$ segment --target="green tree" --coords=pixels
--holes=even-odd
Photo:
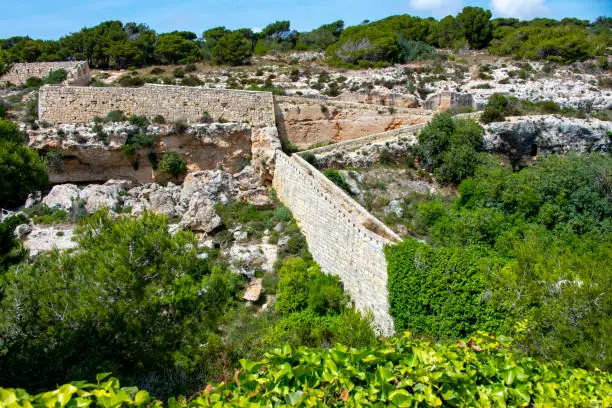
[[[35,191],[43,190],[48,184],[48,178],[45,164],[39,155],[25,144],[25,140],[15,124],[0,118],[0,175],[0,208],[14,208],[22,205],[29,194]]]
[[[419,144],[417,150],[421,162],[428,170],[433,171],[439,181],[445,183],[456,183],[472,175],[480,160],[479,152],[482,148],[483,138],[483,128],[472,120],[455,119],[448,113],[437,114],[418,135]]]
[[[290,21],[276,21],[270,24],[263,28],[260,34],[262,38],[272,39],[278,42],[286,39],[290,32]]]
[[[175,32],[158,35],[158,39],[154,53],[156,57],[160,62],[168,64],[175,64],[199,60],[199,47],[191,38],[192,33]]]
[[[478,49],[484,48],[488,45],[492,38],[492,25],[490,20],[492,15],[490,11],[477,7],[472,7],[466,6],[456,17],[457,22],[461,28],[461,30],[471,47]]]
[[[12,59],[9,53],[3,49],[1,47],[0,49],[0,76],[4,75],[5,74],[11,69],[12,65]]]
[[[237,275],[224,273],[197,256],[197,241],[191,232],[179,231],[174,237],[168,234],[168,219],[162,215],[146,214],[142,218],[114,217],[104,211],[93,215],[77,233],[78,252],[70,253],[53,253],[41,255],[33,263],[12,267],[1,279],[0,336],[1,340],[0,383],[11,383],[31,389],[52,385],[75,378],[92,378],[100,370],[111,370],[121,377],[149,382],[165,372],[169,379],[177,376],[186,378],[172,392],[183,392],[195,382],[201,387],[203,370],[209,358],[207,344],[216,342],[219,321],[231,305],[241,282]]]
[[[218,64],[237,65],[243,65],[247,64],[252,54],[252,46],[251,41],[240,32],[235,30],[234,32],[228,33],[219,38],[211,50],[213,61]]]

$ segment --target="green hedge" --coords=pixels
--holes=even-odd
[[[442,345],[422,340],[415,340],[405,335],[366,348],[356,349],[338,346],[324,350],[304,348],[293,350],[288,346],[267,353],[265,359],[258,362],[241,360],[241,368],[223,382],[206,386],[193,398],[171,398],[166,402],[168,407],[183,407],[236,406],[241,407],[304,406],[308,407],[345,406],[355,407],[374,406],[415,407],[419,406],[526,407],[581,406],[606,407],[612,405],[612,375],[597,370],[590,372],[580,369],[570,369],[558,363],[542,363],[509,351],[507,339],[480,335],[468,341]],[[149,407],[161,407],[162,403],[136,387],[120,387],[119,381],[106,374],[97,375],[97,383],[76,382],[34,396],[20,389],[0,389],[0,406],[15,407],[79,407],[83,406],[116,407],[124,406]]]
[[[484,258],[477,248],[444,248],[436,249],[408,238],[403,242],[385,249],[388,266],[388,284],[390,312],[394,318],[396,331],[409,329],[419,333],[426,333],[438,338],[457,338],[469,335],[477,330],[494,331],[505,325],[504,314],[496,310],[489,302],[485,270],[494,266],[494,260]]]

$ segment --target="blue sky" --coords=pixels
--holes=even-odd
[[[79,31],[82,27],[95,25],[100,22],[113,19],[146,23],[159,32],[178,30],[190,30],[200,35],[205,29],[221,25],[234,29],[243,27],[260,28],[275,20],[290,20],[292,28],[301,31],[309,30],[323,24],[342,19],[349,25],[357,24],[366,19],[373,20],[395,14],[410,14],[424,17],[431,16],[438,18],[455,13],[464,6],[469,5],[491,9],[495,17],[515,17],[525,19],[536,17],[546,17],[560,19],[564,17],[575,17],[592,20],[601,15],[612,16],[612,0],[606,0],[435,0],[232,0],[147,0],[24,0],[18,1],[0,0],[0,38],[26,34],[34,38],[55,39],[72,32]]]

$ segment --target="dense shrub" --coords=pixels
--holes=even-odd
[[[123,111],[119,110],[113,110],[108,113],[106,117],[106,120],[110,122],[121,122],[127,120],[127,118]]]
[[[0,208],[14,208],[23,204],[29,193],[42,190],[48,185],[48,178],[44,161],[35,151],[25,145],[25,139],[18,129],[17,125],[4,119],[0,119],[0,175]]]
[[[197,77],[193,75],[188,75],[182,79],[180,83],[183,86],[200,86],[204,85],[204,82],[202,81]]]
[[[187,171],[187,164],[185,160],[173,152],[165,153],[160,159],[158,167],[160,171],[171,175],[175,177],[184,175]]]
[[[197,376],[196,368],[206,357],[200,346],[216,336],[217,323],[231,303],[240,280],[234,274],[225,274],[211,267],[206,260],[197,257],[195,236],[188,232],[180,231],[174,236],[168,235],[168,220],[163,216],[147,214],[140,218],[113,217],[105,213],[96,213],[77,234],[78,251],[74,253],[52,253],[39,256],[34,262],[10,269],[2,278],[2,289],[0,329],[4,354],[0,362],[0,384],[10,383],[34,389],[54,385],[72,378],[92,378],[99,369],[110,369],[123,377],[140,376],[141,380],[169,369],[177,375]]]
[[[417,153],[422,163],[428,171],[433,171],[437,180],[443,183],[456,183],[472,175],[480,159],[479,151],[481,150],[483,141],[483,129],[474,120],[453,118],[448,112],[436,115],[418,135],[419,144],[417,148]]]
[[[398,45],[400,53],[399,59],[402,63],[406,63],[411,61],[415,61],[429,59],[433,58],[437,55],[437,51],[432,46],[420,41],[409,40],[401,38],[398,41]]]
[[[51,70],[47,75],[44,80],[44,83],[49,84],[59,84],[63,82],[67,79],[67,71],[64,69],[60,68],[60,69]]]
[[[17,226],[28,222],[27,217],[22,214],[6,217],[0,224],[0,276],[11,265],[19,262],[25,257],[27,252],[23,247],[20,241],[15,237],[14,232]]]
[[[486,107],[480,117],[480,121],[486,124],[489,124],[493,122],[501,122],[505,121],[505,117],[502,111],[498,109],[490,107]]]
[[[145,128],[148,126],[149,122],[148,118],[146,116],[142,115],[130,115],[129,119],[128,117],[128,122],[133,125],[141,128]]]
[[[612,341],[603,334],[612,324],[609,313],[612,302],[609,289],[612,263],[611,230],[612,203],[610,196],[612,162],[609,157],[598,155],[564,157],[551,156],[515,173],[493,160],[479,167],[474,176],[463,181],[459,186],[460,197],[450,206],[438,201],[421,204],[418,216],[428,227],[433,245],[442,252],[463,254],[468,259],[472,253],[482,252],[486,267],[484,293],[496,310],[508,311],[507,318],[515,325],[507,330],[532,355],[569,361],[574,366],[612,368]],[[432,263],[422,263],[419,257],[405,256],[404,264],[431,268]],[[453,319],[464,314],[454,312],[439,319]],[[443,283],[435,290],[444,291],[449,283]],[[418,274],[422,270],[418,268],[410,273]],[[406,312],[396,309],[400,316]],[[456,291],[452,296],[461,297]]]
[[[390,312],[394,318],[396,330],[412,330],[416,333],[428,334],[436,338],[451,339],[468,336],[478,330],[497,331],[505,326],[505,314],[498,311],[492,306],[488,295],[487,278],[484,272],[486,261],[478,250],[472,249],[446,248],[436,249],[409,238],[403,242],[385,249],[388,266],[388,283]]]
[[[145,83],[144,79],[137,74],[138,73],[132,72],[134,73],[127,74],[120,77],[117,81],[118,84],[123,87],[139,87],[144,85]]]

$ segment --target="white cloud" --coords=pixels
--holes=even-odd
[[[441,17],[449,15],[453,15],[460,11],[463,5],[463,0],[410,0],[409,5],[412,9],[420,11],[426,11],[431,12],[434,17]]]
[[[548,15],[550,8],[546,5],[544,0],[491,0],[490,6],[495,16],[506,17],[510,17],[524,19],[530,19],[536,17],[542,17]]]

